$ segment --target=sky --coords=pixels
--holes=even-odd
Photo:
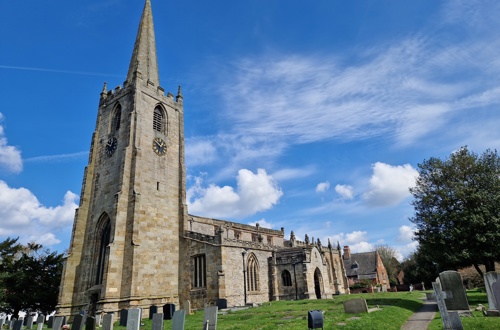
[[[351,246],[352,253],[370,251],[380,244],[396,248],[400,261],[416,248],[413,238],[411,195],[409,191],[418,175],[418,164],[432,157],[445,158],[464,145],[476,153],[499,148],[500,132],[500,2],[491,0],[413,1],[379,0],[318,0],[184,1],[152,0],[161,86],[175,95],[180,84],[184,95],[188,210],[192,214],[285,230],[286,239],[293,230],[298,239],[313,238]],[[35,241],[61,253],[69,247],[74,211],[77,207],[101,90],[105,81],[111,89],[125,80],[144,0],[28,0],[0,2],[0,239],[17,236],[21,242]]]

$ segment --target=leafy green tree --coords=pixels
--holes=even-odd
[[[50,313],[54,310],[57,303],[59,286],[62,272],[64,258],[62,254],[43,249],[42,245],[35,243],[29,243],[25,246],[17,245],[17,239],[13,240],[9,238],[5,241],[0,243],[0,257],[2,257],[2,264],[0,268],[0,286],[2,293],[0,307],[0,311],[10,313],[16,316],[22,310],[29,312],[38,311],[46,315]]]
[[[500,159],[496,151],[487,150],[480,156],[470,151],[466,147],[462,147],[447,159],[431,158],[418,165],[419,173],[415,187],[410,190],[414,197],[412,204],[415,209],[415,214],[410,220],[415,224],[417,229],[415,236],[421,247],[438,265],[440,269],[447,268],[455,269],[472,265],[482,274],[479,265],[483,264],[487,271],[495,271],[495,261],[500,260],[500,194]]]
[[[406,285],[420,283],[424,282],[426,288],[432,288],[431,283],[434,282],[440,271],[436,263],[432,261],[432,259],[429,254],[424,251],[420,246],[416,251],[415,251],[405,258],[401,264],[401,269],[404,275],[403,281]]]
[[[381,258],[387,273],[391,285],[398,285],[397,276],[400,268],[400,264],[397,258],[398,253],[396,249],[388,245],[379,245],[374,248],[379,254]]]

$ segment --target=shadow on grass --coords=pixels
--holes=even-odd
[[[419,301],[409,298],[410,299],[398,298],[369,298],[365,300],[369,306],[392,306],[406,309],[410,311],[415,312],[422,307],[423,303]]]

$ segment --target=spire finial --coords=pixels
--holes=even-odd
[[[137,35],[127,77],[127,82],[131,83],[139,72],[142,78],[154,85],[159,87],[159,77],[154,29],[152,12],[150,0],[146,0],[141,18]]]
[[[176,101],[183,100],[182,89],[180,84],[178,87],[178,92],[176,97]]]

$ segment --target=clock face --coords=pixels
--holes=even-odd
[[[158,155],[165,155],[167,150],[167,146],[165,142],[160,138],[155,138],[153,141],[153,148],[154,152]]]
[[[114,138],[110,138],[107,143],[105,147],[105,151],[107,156],[112,156],[115,151],[116,151],[117,147],[117,140],[114,136]]]

